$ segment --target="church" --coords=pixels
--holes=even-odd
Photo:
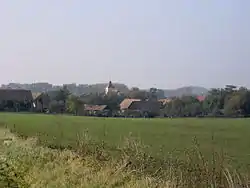
[[[118,94],[119,92],[112,83],[110,80],[109,83],[105,89],[105,93],[106,95],[113,94]]]

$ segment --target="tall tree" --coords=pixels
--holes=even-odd
[[[70,94],[70,93],[66,86],[62,86],[64,87],[58,91],[57,92],[55,96],[55,100],[59,103],[63,103],[63,108],[60,110],[63,112],[67,111],[66,110],[66,102]]]
[[[138,99],[145,100],[149,98],[149,93],[147,91],[141,90],[131,90],[128,95],[129,98]]]
[[[80,97],[74,95],[70,95],[67,100],[66,105],[67,107],[67,111],[76,115],[79,115],[79,111],[82,109],[83,111],[84,105],[84,104],[82,100],[81,101]]]

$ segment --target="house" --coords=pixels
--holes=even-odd
[[[96,116],[110,116],[110,113],[111,111],[107,105],[90,105],[85,104],[84,107],[85,115]]]
[[[46,93],[32,93],[33,99],[33,106],[35,110],[35,111],[40,112],[44,112],[48,109],[49,109],[51,99],[50,101],[50,99],[49,95]]]
[[[0,89],[0,110],[11,111],[31,111],[32,109],[32,105],[33,99],[32,94],[30,90],[18,89]]]
[[[36,99],[40,94],[41,96],[41,92],[32,92],[32,96],[33,100]]]
[[[165,108],[167,104],[168,104],[173,100],[169,98],[165,98],[163,99],[158,100],[161,104],[161,108]]]
[[[61,100],[58,101],[57,99],[58,91],[56,90],[52,90],[54,91],[50,91],[41,93],[39,94],[41,95],[33,94],[33,99],[34,103],[33,103],[35,111],[40,112],[47,112],[49,111],[55,113],[60,113],[64,112],[65,105],[65,101]]]
[[[127,99],[129,98],[125,99],[120,103],[120,110],[125,110],[129,109],[132,105],[133,103],[141,101],[140,99]]]
[[[159,101],[151,100],[130,99],[129,99],[125,99],[121,102],[120,107],[120,109],[122,113],[126,116],[141,117],[151,117],[158,116],[160,113],[160,108],[161,104]]]

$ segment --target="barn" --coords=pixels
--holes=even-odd
[[[0,110],[3,111],[13,111],[17,112],[22,111],[31,111],[33,107],[33,99],[32,94],[30,90],[18,89],[0,89]]]

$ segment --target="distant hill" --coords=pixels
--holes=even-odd
[[[164,95],[167,97],[180,97],[186,95],[206,95],[208,91],[209,90],[203,87],[193,86],[186,86],[188,87],[183,87],[176,89],[170,89],[164,90]]]

